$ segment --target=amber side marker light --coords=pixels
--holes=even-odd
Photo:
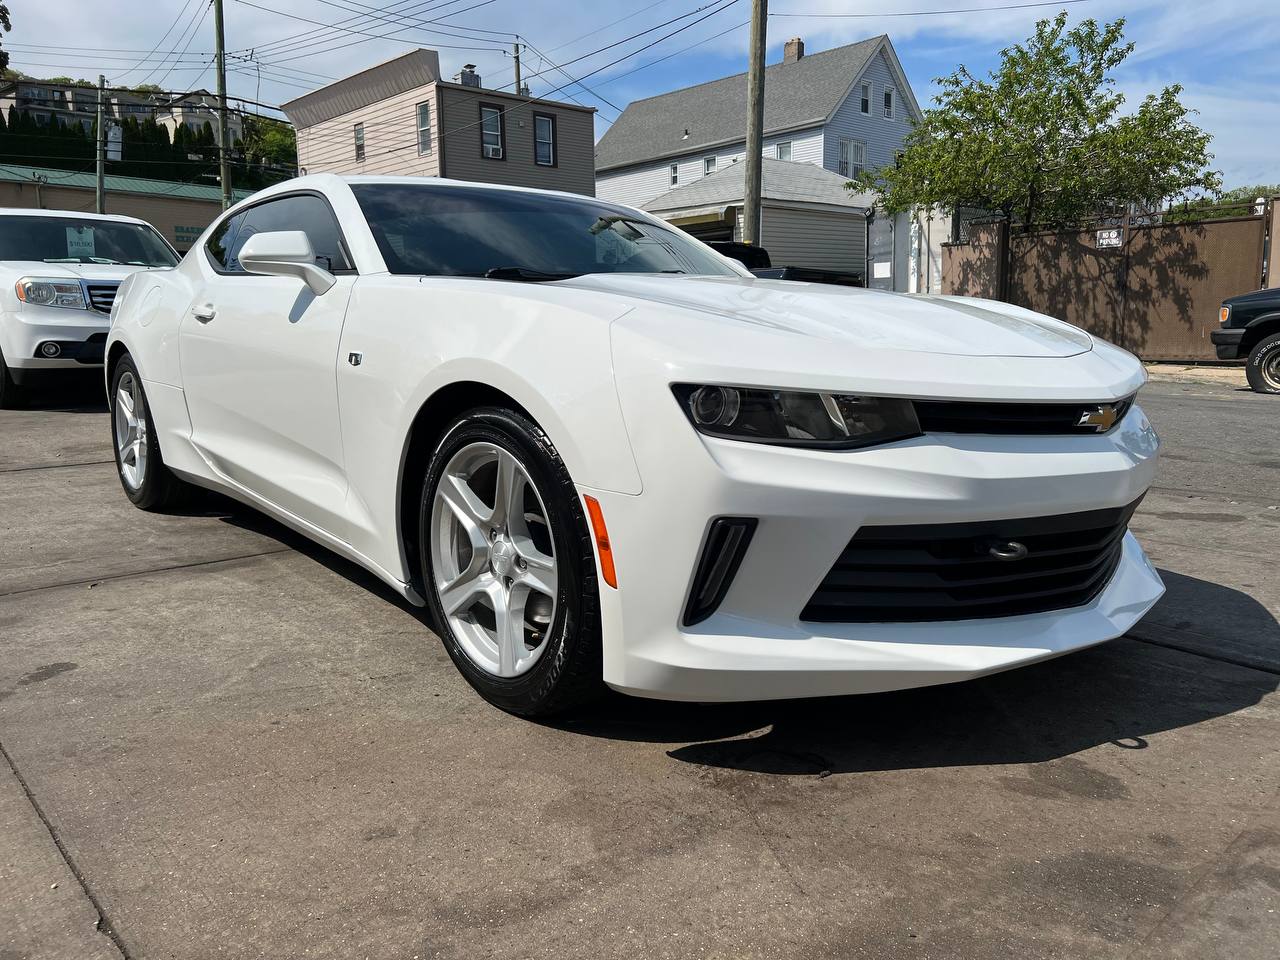
[[[584,495],[584,499],[587,509],[599,557],[602,574],[605,581],[612,588],[617,589],[617,578],[611,546],[603,514],[598,500],[592,496]]]
[[[1220,323],[1225,324],[1228,319],[1230,311],[1230,307],[1224,306],[1220,308]]]

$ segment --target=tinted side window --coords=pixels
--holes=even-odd
[[[350,270],[351,266],[343,250],[339,227],[325,202],[316,196],[298,195],[265,202],[246,211],[243,225],[229,245],[229,251],[225,266],[228,271],[242,272],[236,256],[250,237],[258,233],[281,231],[303,231],[308,237],[316,254],[317,264],[332,271]]]
[[[224,219],[215,229],[206,243],[206,249],[213,260],[219,267],[226,269],[228,262],[228,255],[240,226],[244,219],[244,213]]]

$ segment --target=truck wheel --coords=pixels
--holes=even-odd
[[[1280,333],[1275,333],[1261,340],[1250,353],[1246,367],[1246,373],[1249,385],[1257,393],[1280,394]]]

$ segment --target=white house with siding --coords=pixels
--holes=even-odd
[[[812,163],[780,161],[766,156],[762,163],[761,232],[774,266],[798,266],[863,275],[869,225],[865,214],[874,201],[870,194],[851,192],[844,187],[848,179]],[[745,186],[745,164],[735,163],[666,192],[644,204],[643,208],[705,241],[741,240]]]
[[[887,34],[850,45],[807,55],[799,37],[786,43],[783,61],[765,68],[764,154],[775,159],[816,164],[844,177],[891,163],[913,124],[921,118],[920,110]],[[747,77],[743,73],[631,103],[596,145],[596,190],[601,198],[640,206],[675,187],[684,186],[742,159],[745,147]]]

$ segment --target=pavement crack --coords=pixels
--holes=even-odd
[[[35,471],[74,467],[114,464],[114,459],[106,460],[80,461],[62,463],[39,464],[0,468],[0,474]]]
[[[1190,646],[1140,635],[1131,631],[1125,634],[1126,638],[1172,650],[1212,661],[1231,665],[1273,676],[1280,676],[1280,669],[1249,661],[1241,658],[1213,655],[1194,648]]]
[[[96,930],[111,941],[123,960],[132,960],[131,954],[89,884],[85,876],[64,844],[55,826],[45,812],[7,749],[0,742],[0,754],[15,778],[28,802],[48,833],[62,859],[75,878],[83,893],[98,916],[95,925]]]
[[[0,592],[0,599],[78,585],[104,583],[167,572],[239,561],[295,551],[290,547],[285,546],[274,549],[242,555],[176,564],[119,574],[85,578],[8,591]]]

